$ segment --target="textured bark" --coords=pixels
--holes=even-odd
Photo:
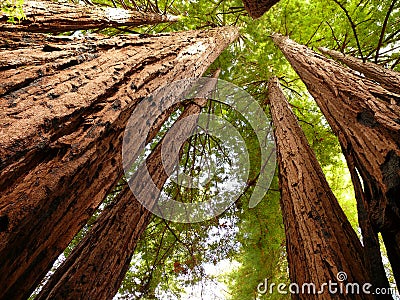
[[[137,26],[147,24],[153,24],[176,21],[177,17],[135,11],[109,7],[103,8],[96,6],[89,6],[77,5],[67,2],[63,3],[43,0],[41,1],[24,1],[24,11],[26,18],[15,24],[7,23],[8,17],[5,15],[0,15],[0,31],[17,31],[34,32],[57,33],[61,32],[99,28],[126,26]]]
[[[365,197],[355,164],[351,156],[346,155],[349,169],[353,183],[357,201],[358,219],[359,225],[361,229],[363,238],[364,260],[371,278],[371,282],[374,286],[381,287],[389,287],[389,283],[385,271],[382,260],[378,235],[371,222],[368,215],[368,203]],[[345,64],[354,70],[362,73],[369,78],[379,83],[385,88],[390,91],[399,93],[399,89],[400,75],[394,71],[386,69],[376,64],[370,63],[364,63],[363,61],[350,56],[346,56],[342,53],[324,48],[319,48],[320,51]],[[380,299],[394,299],[389,295],[380,295]]]
[[[94,33],[82,35],[50,35],[42,33],[15,32],[0,31],[0,49],[2,52],[2,56],[7,55],[9,51],[2,51],[5,50],[12,50],[24,48],[29,48],[33,47],[36,48],[39,46],[43,47],[47,43],[54,43],[67,45],[67,44],[78,40],[87,39],[107,39],[110,37],[99,34],[94,34]],[[2,59],[2,69],[8,65],[3,63],[5,62],[12,63],[12,60],[8,59],[9,60]]]
[[[272,78],[268,86],[268,96],[271,107],[271,113],[275,129],[281,198],[281,205],[285,227],[290,279],[301,287],[303,283],[315,283],[318,291],[324,282],[337,281],[336,274],[342,271],[348,275],[348,282],[354,282],[363,283],[369,280],[364,269],[361,244],[331,190],[326,180],[322,170],[308,142],[279,86],[278,79]],[[343,295],[338,294],[331,294],[328,299],[374,299],[370,295]],[[292,299],[321,299],[319,295],[307,294],[292,295]],[[329,295],[326,288],[325,297]]]
[[[370,282],[374,287],[389,288],[389,283],[382,260],[382,255],[380,249],[380,245],[378,235],[370,221],[368,214],[368,204],[365,197],[360,179],[353,161],[351,157],[347,155],[347,159],[349,170],[353,183],[357,205],[358,215],[358,221],[361,231],[363,239],[363,244],[364,264],[370,278]],[[378,299],[393,299],[392,295],[380,295]]]
[[[0,153],[1,164],[0,187],[0,264],[2,268],[0,275],[0,298],[16,299],[26,298],[61,253],[122,175],[121,156],[122,137],[126,122],[139,101],[159,87],[179,79],[200,76],[227,45],[238,36],[235,28],[219,28],[214,30],[183,32],[144,37],[123,36],[110,39],[106,44],[113,44],[111,48],[93,59],[65,69],[52,76],[40,78],[0,99],[1,110]]]
[[[344,154],[347,160],[353,162],[363,181],[363,190],[366,201],[369,218],[375,230],[381,231],[398,286],[400,282],[400,213],[399,209],[400,177],[400,112],[398,104],[399,96],[390,93],[381,86],[370,80],[357,75],[354,71],[348,69],[280,35],[275,34],[273,37],[274,41],[282,51],[308,88],[334,132],[338,137]]]
[[[260,18],[263,14],[269,10],[272,6],[279,2],[279,0],[242,0],[244,7],[250,16],[254,19]]]
[[[367,77],[379,83],[387,90],[391,92],[396,93],[400,95],[400,73],[394,71],[383,67],[377,64],[368,62],[364,62],[361,60],[351,56],[345,55],[339,52],[325,48],[319,48],[320,51],[345,64],[354,70],[364,74]]]
[[[109,207],[102,212],[92,229],[61,266],[55,272],[36,299],[112,299],[116,293],[130,265],[131,259],[139,239],[149,222],[152,213],[138,202],[127,185]],[[164,184],[169,177],[168,174],[176,163],[176,158],[171,156],[162,159],[161,154],[162,144],[166,153],[173,153],[174,145],[181,145],[191,133],[196,126],[198,114],[208,101],[204,98],[200,98],[189,104],[176,122],[193,115],[194,119],[185,119],[185,126],[168,138],[168,133],[159,143],[146,160],[145,167],[141,167],[131,178],[131,186],[135,191],[136,195],[141,195],[140,199],[146,201],[148,205],[154,205]],[[147,181],[145,173],[147,169],[152,179],[152,183]],[[159,189],[155,192],[150,187],[154,184]]]
[[[91,35],[80,38],[62,37],[54,37],[41,34],[33,34],[33,36],[26,36],[26,34],[16,34],[8,35],[0,32],[4,44],[0,49],[0,96],[4,96],[11,92],[25,87],[40,78],[53,75],[57,72],[93,59],[97,57],[103,52],[117,46],[115,41],[113,42],[100,35]]]

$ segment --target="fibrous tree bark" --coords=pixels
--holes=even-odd
[[[198,115],[207,102],[207,98],[197,98],[187,104],[184,111],[169,131],[157,145],[146,160],[144,166],[139,167],[130,180],[130,187],[126,186],[117,196],[111,205],[103,211],[91,230],[73,251],[63,264],[59,267],[46,284],[36,299],[111,299],[116,293],[128,269],[137,243],[141,235],[149,223],[152,213],[142,205],[144,200],[150,206],[155,204],[160,192],[172,169],[176,164],[177,156],[172,155],[175,145],[181,145],[192,132],[196,125]],[[184,119],[184,125],[174,130],[174,126]],[[169,154],[166,160],[162,158],[162,150]],[[208,89],[212,92],[213,86],[204,86]],[[213,75],[218,78],[219,71]],[[134,196],[130,189],[136,191]],[[206,96],[209,91],[203,90]],[[141,198],[140,203],[135,197]],[[154,183],[156,192],[152,187]],[[151,178],[147,177],[147,171]]]
[[[400,206],[399,200],[400,188],[400,112],[399,105],[400,95],[389,92],[381,86],[366,78],[359,76],[356,72],[342,66],[276,33],[273,37],[275,44],[279,47],[306,85],[308,90],[314,98],[338,138],[347,161],[356,168],[357,174],[353,174],[353,182],[356,175],[362,179],[364,197],[369,219],[376,232],[381,232],[398,286],[400,279]]]
[[[364,62],[361,60],[354,57],[348,55],[344,55],[343,53],[325,48],[322,47],[318,49],[323,53],[327,54],[334,59],[339,61],[347,65],[352,69],[364,74],[367,77],[379,83],[387,90],[391,92],[396,93],[400,95],[400,73],[394,71],[383,67],[377,64],[369,62]]]
[[[101,215],[93,228],[50,279],[36,299],[112,299],[119,287],[129,266],[136,244],[149,221],[151,213],[136,200],[129,188],[125,187],[110,206]],[[160,190],[169,176],[164,172],[161,160],[161,143],[153,151],[147,161],[147,167],[155,184]],[[148,193],[146,186],[141,185],[142,190],[135,191],[152,198],[147,201],[155,201],[156,195]],[[144,176],[140,171],[133,176],[132,181],[140,181]],[[187,112],[194,113],[200,106],[191,106]],[[190,130],[190,125],[186,129]],[[144,167],[139,169],[143,171]]]
[[[0,16],[0,31],[17,31],[34,32],[57,33],[69,31],[125,26],[137,26],[147,24],[153,24],[176,21],[178,17],[146,12],[142,12],[118,8],[76,5],[68,2],[63,3],[45,0],[39,1],[24,1],[23,9],[26,17],[15,24],[8,23],[8,17],[4,14]]]
[[[94,40],[105,39],[106,41],[110,37],[105,35],[100,34],[88,33],[80,35],[51,35],[43,33],[30,33],[18,31],[19,32],[4,31],[0,31],[0,49],[2,52],[2,62],[1,69],[6,68],[9,62],[11,65],[14,61],[6,58],[12,50],[34,47],[32,48],[42,47],[46,45],[46,43],[62,45],[66,45],[75,41],[81,40],[82,43],[84,39],[89,40],[87,41]],[[48,47],[42,52],[50,52],[58,50],[56,45],[54,45],[54,48]]]
[[[368,202],[363,191],[362,183],[360,181],[355,164],[351,156],[347,156],[347,160],[354,187],[357,203],[359,225],[362,231],[365,259],[369,273],[371,274],[374,286],[389,287],[389,285],[382,262],[379,239],[376,231],[368,216]],[[400,94],[400,74],[389,69],[383,67],[374,63],[366,62],[351,56],[344,54],[340,52],[321,47],[319,49],[322,53],[330,55],[333,58],[345,64],[351,68],[363,74],[367,77],[379,83],[387,90],[391,92]],[[386,297],[392,299],[391,295]]]
[[[121,36],[104,40],[104,51],[99,51],[93,59],[79,62],[59,71],[54,75],[37,79],[9,93],[0,99],[1,110],[0,153],[1,162],[0,189],[0,264],[2,268],[0,275],[0,298],[26,298],[49,269],[55,260],[85,223],[122,175],[121,150],[123,132],[126,122],[137,104],[158,87],[183,78],[199,77],[228,44],[237,37],[237,29],[228,27],[205,31],[195,31],[163,34],[155,36]]]
[[[346,156],[349,170],[354,188],[358,214],[358,223],[361,230],[363,244],[364,264],[371,280],[371,284],[376,287],[385,288],[390,288],[389,283],[382,260],[382,256],[380,248],[380,244],[378,235],[369,217],[368,210],[368,203],[363,191],[363,187],[353,160],[351,156]],[[393,299],[392,295],[380,295],[378,299]]]
[[[0,46],[0,96],[4,96],[11,92],[27,86],[36,80],[44,77],[53,75],[58,72],[98,57],[102,53],[116,46],[116,41],[109,40],[104,36],[91,34],[82,37],[52,36],[42,34],[10,33],[0,32],[0,36],[2,43]]]
[[[268,97],[271,108],[271,113],[275,129],[281,198],[281,205],[286,235],[286,246],[288,257],[290,279],[292,283],[297,283],[301,289],[304,283],[314,283],[317,291],[320,291],[324,283],[331,281],[340,283],[336,277],[337,273],[346,272],[348,282],[356,282],[361,283],[368,282],[369,278],[364,268],[361,244],[329,186],[314,153],[308,143],[306,138],[281,90],[277,78],[272,78],[268,85]],[[347,295],[339,293],[329,295],[326,286],[323,294],[331,299],[373,299],[371,295]],[[292,294],[292,299],[320,299],[321,295],[304,292],[305,293]]]
[[[269,10],[272,6],[279,2],[279,0],[242,0],[244,7],[250,16],[254,19],[260,18],[263,14]]]

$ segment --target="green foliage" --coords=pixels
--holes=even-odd
[[[221,260],[233,255],[233,250],[237,247],[234,236],[234,224],[224,218],[215,219],[207,222],[187,225],[169,222],[156,217],[147,228],[136,249],[136,254],[132,262],[131,268],[119,292],[121,299],[152,299],[157,295],[170,294],[179,299],[187,288],[198,282],[210,279],[206,272],[204,264],[215,264]]]
[[[23,10],[23,6],[24,0],[3,0],[0,4],[0,10],[3,16],[4,14],[8,19],[7,21],[11,23],[15,23],[18,18],[18,22],[26,17]]]
[[[201,223],[189,224],[172,223],[155,217],[144,233],[136,249],[136,254],[127,278],[135,278],[135,280],[125,280],[120,290],[120,298],[138,298],[150,299],[156,295],[171,293],[178,299],[185,289],[198,283],[209,285],[215,280],[213,276],[207,273],[206,265],[216,266],[220,261],[235,258],[241,246],[237,234],[239,218],[238,213],[246,204],[239,203],[226,211],[223,215]],[[225,176],[223,164],[231,164],[231,156],[220,141],[200,131],[189,139],[185,145],[181,161],[182,172],[195,177],[204,166],[205,156],[213,154],[216,158],[215,173],[204,189],[182,187],[171,181],[167,182],[163,192],[178,201],[187,202],[206,201],[213,197],[213,187],[222,182]],[[208,112],[226,119],[239,131],[250,150],[254,145],[255,136],[242,116],[225,105],[219,103],[209,102]],[[255,147],[250,153],[252,162],[250,173],[253,178],[257,176],[255,165],[260,163],[259,157],[259,147]],[[242,196],[247,203],[250,190]],[[159,135],[163,135],[164,127]]]
[[[277,187],[277,178],[276,176],[267,195],[263,201],[253,209],[245,209],[240,213],[239,232],[237,238],[241,245],[239,253],[236,254],[236,259],[241,265],[226,276],[226,281],[231,291],[231,295],[230,299],[234,300],[238,299],[289,299],[287,295],[281,295],[277,293],[262,295],[257,292],[257,286],[268,278],[268,282],[284,283],[288,283],[287,269],[287,265],[285,253],[285,236],[279,202],[280,197]],[[246,206],[248,200],[245,200],[243,206]]]

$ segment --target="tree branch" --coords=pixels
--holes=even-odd
[[[356,26],[351,17],[348,11],[344,6],[345,5],[341,4],[338,0],[332,0],[337,4],[338,4],[345,14],[350,24],[356,41],[359,54],[360,54],[360,58],[365,62],[364,56],[363,56],[361,47],[356,29]]]
[[[391,4],[388,10],[383,23],[381,32],[380,37],[378,43],[378,45],[376,49],[376,53],[374,61],[376,64],[378,61],[379,55],[379,51],[382,46],[382,44],[386,29],[390,15],[393,10],[395,3],[396,5],[397,0],[392,0]]]

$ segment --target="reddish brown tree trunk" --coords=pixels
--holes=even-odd
[[[136,199],[127,185],[113,202],[100,216],[93,228],[50,279],[36,299],[112,299],[116,293],[130,265],[131,258],[139,238],[149,223],[151,212],[143,207]],[[131,179],[130,185],[135,191],[135,195],[140,195],[140,199],[144,200],[150,206],[155,203],[164,184],[169,177],[164,170],[171,170],[176,163],[175,158],[170,156],[162,161],[161,154],[162,144],[166,153],[172,153],[173,145],[180,145],[193,130],[196,125],[196,118],[189,120],[185,119],[185,126],[173,137],[163,138],[152,152],[146,161],[145,167],[140,167]],[[207,99],[196,99],[194,103],[189,104],[179,118],[177,122],[189,116],[197,116],[203,106],[207,103]],[[145,182],[147,169],[153,182]],[[154,184],[158,188],[156,194],[150,187]]]
[[[0,275],[0,298],[16,299],[26,298],[49,269],[57,257],[61,253],[122,175],[121,156],[122,137],[126,122],[138,102],[159,87],[179,79],[200,76],[220,53],[238,35],[235,28],[219,28],[214,30],[182,32],[142,38],[127,36],[115,37],[104,43],[115,45],[102,52],[98,53],[98,57],[67,68],[54,75],[36,80],[25,87],[9,93],[0,100],[1,110],[0,153],[1,165],[0,188],[2,192],[0,199],[0,264],[2,268]]]
[[[347,156],[348,165],[354,186],[355,194],[357,201],[358,217],[359,225],[362,231],[365,259],[367,268],[374,286],[385,287],[389,287],[389,283],[385,271],[382,260],[378,235],[369,219],[368,212],[368,203],[365,197],[362,186],[357,171],[356,167],[350,156]],[[324,48],[319,48],[320,51],[347,65],[354,70],[361,72],[367,77],[379,83],[385,88],[390,91],[399,93],[400,89],[399,85],[400,79],[400,74],[382,67],[376,64],[364,62],[351,56],[346,56],[342,53]],[[392,299],[391,295],[386,295],[387,299]],[[380,298],[386,297],[381,294]]]
[[[279,2],[279,0],[242,0],[244,7],[250,16],[254,19],[260,18],[263,14],[269,10],[272,6]]]
[[[118,40],[112,39],[99,35],[90,35],[78,38],[63,36],[51,36],[43,34],[9,33],[0,32],[0,37],[3,43],[0,50],[0,96],[4,96],[11,92],[25,87],[37,80],[44,77],[53,75],[62,70],[78,65],[96,58],[103,53],[115,47]]]
[[[273,39],[297,72],[318,104],[334,132],[338,137],[344,154],[348,161],[352,161],[362,179],[364,196],[366,200],[369,218],[375,230],[381,232],[386,246],[389,259],[398,285],[400,281],[400,207],[399,199],[400,189],[400,112],[398,104],[399,98],[370,80],[359,76],[352,71],[280,35],[274,34]]]
[[[84,35],[51,35],[43,33],[12,32],[7,31],[0,31],[0,50],[2,54],[1,59],[1,70],[5,69],[9,69],[27,62],[20,62],[20,57],[14,57],[15,63],[13,59],[11,50],[20,50],[19,54],[30,61],[32,61],[27,54],[21,50],[35,49],[40,48],[44,55],[46,51],[51,52],[59,51],[61,50],[56,48],[63,45],[69,47],[69,49],[85,45],[85,42],[93,42],[101,40],[108,41],[112,41],[109,36],[103,35],[102,34],[88,33]],[[38,61],[33,60],[37,66],[47,61],[47,59],[40,58],[40,56],[35,56],[35,59],[42,59]],[[47,43],[51,44],[46,49],[42,49]]]
[[[362,236],[363,244],[365,266],[371,279],[371,284],[376,287],[385,288],[390,288],[389,283],[382,260],[378,235],[371,223],[368,213],[368,203],[365,197],[360,179],[357,173],[357,170],[350,156],[346,156],[351,177],[353,182],[358,213],[358,221]],[[392,295],[380,295],[378,299],[393,299]]]
[[[275,129],[281,198],[281,204],[286,234],[289,271],[291,282],[296,283],[301,287],[305,283],[315,283],[318,292],[323,283],[334,282],[339,282],[336,278],[337,272],[346,272],[349,282],[357,282],[361,284],[368,281],[363,263],[362,246],[331,190],[326,180],[322,170],[308,142],[279,86],[278,79],[272,78],[268,86],[268,96],[271,106],[271,113]],[[337,293],[330,295],[328,299],[374,299],[370,295],[346,295]],[[320,299],[320,295],[304,294],[292,295],[292,299]],[[324,296],[328,297],[329,293],[326,287]]]
[[[56,33],[70,31],[123,26],[137,26],[147,24],[153,24],[176,21],[177,17],[130,10],[126,10],[119,8],[104,8],[96,6],[89,6],[77,5],[65,2],[61,3],[43,0],[41,1],[29,1],[24,1],[23,7],[26,18],[21,20],[15,24],[7,23],[8,17],[4,14],[0,15],[0,31],[14,31],[37,32]]]
[[[387,90],[391,92],[396,93],[400,95],[400,73],[394,71],[373,63],[367,62],[363,62],[362,60],[355,58],[351,56],[345,55],[339,52],[325,48],[319,48],[320,51],[345,64],[354,70],[364,74],[367,77],[379,83]]]

